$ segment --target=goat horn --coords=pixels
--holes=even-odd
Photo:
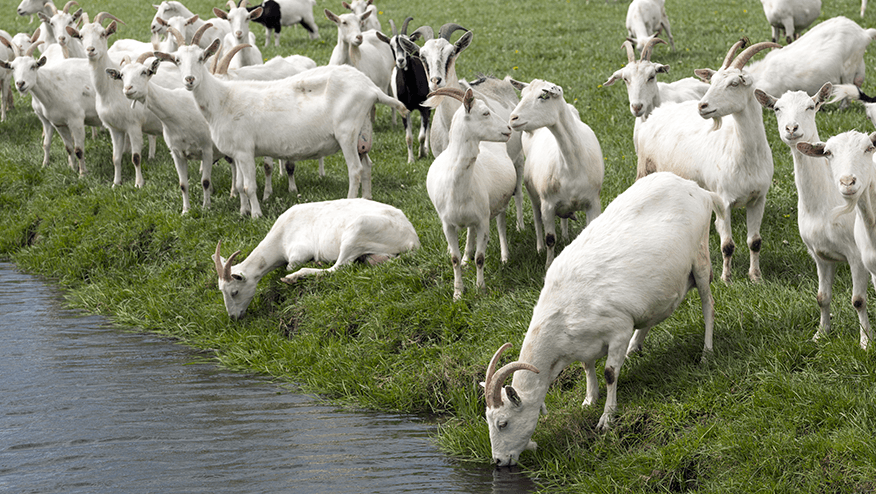
[[[47,5],[52,10],[53,14],[54,15],[59,13],[59,12],[56,7],[52,2],[48,2],[44,5]]]
[[[240,51],[245,48],[251,47],[251,44],[243,44],[239,45],[236,45],[223,56],[219,63],[218,63],[214,72],[217,75],[226,74],[230,63],[233,57]]]
[[[72,6],[79,6],[79,5],[75,0],[71,0],[67,2],[63,8],[63,12],[65,13],[69,13],[69,8]]]
[[[240,0],[239,5],[238,3],[238,8],[246,8],[247,6],[247,0]]]
[[[664,40],[655,37],[649,39],[646,43],[642,49],[641,53],[640,60],[650,61],[651,54],[655,45],[660,44],[668,44]]]
[[[496,406],[502,406],[503,402],[501,398],[501,390],[505,381],[515,372],[519,370],[528,370],[538,374],[539,370],[531,364],[517,361],[505,365],[494,374],[491,392],[492,392],[492,399]]]
[[[628,63],[631,63],[635,61],[635,53],[633,45],[631,41],[628,39],[623,42],[622,47],[626,49],[627,54],[628,58]]]
[[[144,64],[147,59],[151,57],[155,57],[154,52],[150,51],[148,51],[143,53],[136,59],[136,63],[140,64]]]
[[[199,45],[201,38],[205,32],[209,29],[213,27],[213,24],[208,22],[201,26],[196,32],[192,38],[191,45]]]
[[[107,12],[99,12],[95,17],[93,22],[97,24],[102,24],[103,20],[107,18],[116,21],[121,24],[126,25],[125,23],[113,15]]]
[[[455,31],[460,30],[467,31],[469,30],[457,24],[453,23],[447,23],[440,28],[438,36],[448,41],[450,40],[450,37]]]
[[[741,70],[754,55],[760,51],[771,48],[782,48],[782,45],[771,42],[759,42],[747,48],[739,54],[739,56],[732,62],[731,67]]]
[[[729,67],[735,56],[737,51],[745,47],[749,43],[749,39],[747,37],[743,37],[736,42],[730,49],[727,54],[722,64],[721,68],[725,68]]]
[[[401,31],[402,36],[403,35],[407,35],[406,32],[410,21],[414,19],[412,18],[414,17],[408,16],[403,23]]]
[[[37,27],[37,28],[32,35],[30,39],[31,43],[36,42],[36,41],[39,37],[41,33],[41,27]]]
[[[223,275],[225,280],[230,281],[232,280],[231,269],[233,263],[235,259],[242,251],[238,250],[233,253],[227,260],[223,268]]]
[[[398,30],[397,30],[393,20],[391,18],[389,21],[391,28],[392,36],[394,37],[398,35],[399,34]]]
[[[431,27],[425,25],[418,28],[413,32],[411,33],[410,38],[413,39],[417,36],[421,36],[425,42],[434,39],[434,33]]]
[[[485,389],[485,397],[487,408],[493,408],[494,404],[492,400],[492,396],[490,392],[494,373],[495,373],[497,363],[499,358],[503,352],[513,345],[510,343],[506,343],[496,351],[487,368],[484,385]]]
[[[219,279],[224,280],[223,276],[224,272],[223,266],[221,262],[221,240],[219,240],[216,249],[214,257],[213,256],[214,261],[214,265]]]
[[[459,88],[443,87],[429,93],[426,98],[429,98],[435,96],[449,96],[459,100],[460,102],[464,101],[465,91]]]
[[[25,56],[33,56],[33,53],[35,50],[39,45],[44,43],[44,41],[40,40],[31,45],[25,52]]]
[[[175,39],[177,43],[178,47],[185,46],[185,41],[184,37],[181,32],[179,32],[176,28],[172,27],[168,27],[168,31]]]

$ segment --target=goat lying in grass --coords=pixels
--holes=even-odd
[[[329,269],[303,268],[284,277],[282,281],[290,283],[302,277],[332,272],[356,260],[377,264],[403,252],[419,248],[420,244],[416,231],[402,211],[388,205],[360,198],[299,204],[289,209],[278,218],[266,236],[244,262],[231,266],[240,251],[236,251],[227,260],[221,257],[221,240],[217,245],[213,258],[219,279],[218,285],[223,294],[227,312],[233,320],[243,316],[254,295],[258,283],[265,274],[285,264],[288,270],[309,261],[337,261]]]

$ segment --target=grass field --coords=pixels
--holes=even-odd
[[[296,203],[345,197],[347,171],[340,154],[326,159],[327,176],[318,177],[315,162],[297,166],[298,198],[285,192],[285,178],[274,172],[274,196],[262,203],[263,219],[240,218],[238,199],[229,199],[230,176],[224,162],[214,167],[215,192],[212,209],[202,210],[200,190],[193,186],[192,211],[183,218],[175,168],[162,142],[155,159],[144,163],[145,188],[135,190],[131,162],[126,158],[123,185],[112,188],[111,146],[106,131],[85,145],[89,175],[80,179],[67,168],[63,147],[56,141],[50,166],[41,169],[40,126],[25,97],[16,94],[16,107],[0,130],[0,253],[26,270],[59,280],[74,305],[112,316],[117,322],[174,337],[233,369],[267,374],[354,407],[440,415],[443,423],[436,441],[453,456],[488,464],[490,448],[479,383],[492,353],[506,340],[520,348],[544,275],[544,257],[537,254],[528,199],[524,232],[509,228],[511,262],[501,265],[495,233],[487,251],[485,294],[473,289],[474,271],[465,271],[467,291],[460,301],[452,301],[452,273],[440,224],[424,188],[430,158],[407,165],[402,127],[391,127],[388,109],[379,109],[374,142],[374,199],[400,207],[419,231],[422,249],[376,268],[355,265],[329,277],[285,285],[281,269],[264,278],[244,320],[231,322],[225,313],[210,255],[221,238],[226,256],[238,248],[248,255],[283,210]],[[585,387],[581,366],[567,367],[546,396],[550,414],[542,418],[533,437],[540,449],[522,455],[521,464],[551,492],[873,492],[876,488],[876,356],[860,349],[848,268],[841,268],[834,291],[833,334],[817,343],[810,341],[818,323],[816,270],[797,232],[796,197],[790,153],[777,136],[775,117],[768,112],[763,115],[776,166],[761,233],[763,284],[748,283],[743,212],[734,213],[736,254],[732,284],[712,283],[717,312],[714,357],[700,364],[703,326],[698,296],[692,292],[674,315],[650,333],[644,352],[628,359],[619,376],[617,425],[607,434],[595,430],[603,405],[582,409]],[[461,54],[456,71],[465,79],[482,72],[527,81],[538,77],[558,84],[598,135],[605,158],[604,207],[634,181],[636,160],[625,89],[600,86],[627,58],[622,48],[627,2],[548,0],[533,2],[465,1],[417,2],[378,0],[379,18],[387,32],[390,20],[413,16],[412,27],[456,22],[475,32],[472,46]],[[758,42],[771,36],[760,3],[753,0],[709,2],[667,0],[677,52],[660,45],[652,58],[672,66],[667,81],[692,75],[694,69],[719,66],[729,46],[743,34]],[[322,15],[324,7],[341,13],[341,3],[318,0],[316,10],[321,39],[312,43],[301,28],[283,30],[280,48],[263,48],[264,57],[301,53],[325,65],[336,39],[335,26]],[[115,36],[146,40],[153,11],[148,2],[81,1],[91,16],[105,9],[126,22]],[[822,139],[849,129],[874,130],[858,104],[843,109],[828,106],[817,116]],[[843,14],[869,27],[876,26],[876,11],[861,20],[857,1],[825,2],[820,20]],[[36,28],[7,5],[2,28],[12,33]],[[186,0],[186,6],[206,17],[214,4],[204,0]],[[721,269],[717,235],[711,237],[713,268]],[[876,53],[871,47],[865,61],[872,67]],[[197,183],[197,165],[190,164],[193,185]],[[253,28],[261,45],[265,30]]]

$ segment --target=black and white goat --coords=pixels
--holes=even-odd
[[[429,95],[429,81],[422,61],[417,57],[410,56],[400,44],[400,37],[411,40],[417,37],[408,37],[407,32],[408,23],[414,18],[408,16],[403,23],[399,33],[392,20],[389,21],[392,28],[392,36],[390,44],[395,62],[391,80],[391,87],[393,96],[404,104],[409,111],[419,111],[421,119],[420,131],[418,136],[419,146],[417,158],[425,158],[429,144],[431,108],[422,105]],[[415,160],[413,151],[412,114],[403,118],[408,154],[408,162],[412,164]]]
[[[313,9],[316,0],[266,0],[259,6],[246,7],[251,11],[259,7],[263,9],[262,15],[251,21],[264,25],[266,30],[265,48],[269,42],[273,30],[275,46],[279,47],[279,37],[282,27],[300,24],[309,34],[311,41],[319,38],[318,28],[314,20]]]

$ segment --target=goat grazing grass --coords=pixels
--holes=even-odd
[[[506,358],[515,359],[542,285],[545,259],[536,253],[531,205],[526,201],[526,230],[509,229],[510,262],[502,265],[495,234],[487,248],[487,292],[470,289],[454,302],[452,276],[440,223],[424,186],[431,158],[408,164],[402,125],[392,126],[388,109],[378,109],[373,148],[373,199],[401,208],[417,230],[423,247],[380,266],[351,265],[331,275],[284,285],[280,269],[263,278],[244,320],[228,319],[211,257],[220,238],[226,251],[252,252],[281,213],[293,204],[346,197],[347,173],[341,153],[326,158],[326,177],[319,177],[315,161],[297,165],[298,197],[286,193],[286,179],[274,171],[274,195],[262,203],[263,218],[241,218],[238,199],[229,197],[230,172],[224,160],[213,167],[214,193],[210,210],[200,208],[200,187],[192,186],[192,209],[182,217],[178,179],[166,146],[160,141],[156,158],[144,161],[145,187],[136,190],[129,156],[123,160],[123,184],[112,188],[111,146],[106,130],[86,139],[87,176],[80,178],[68,168],[60,140],[53,143],[50,166],[41,169],[40,127],[27,96],[15,95],[16,107],[0,127],[0,254],[26,270],[54,279],[67,290],[71,304],[112,317],[118,323],[165,335],[203,351],[228,368],[262,373],[352,407],[441,415],[437,443],[453,456],[489,467],[490,446],[480,386],[491,355],[507,340],[515,345]],[[674,315],[651,331],[641,352],[626,360],[619,379],[621,400],[613,429],[603,434],[596,430],[603,404],[584,409],[585,383],[582,366],[571,365],[556,380],[546,398],[548,410],[533,435],[540,449],[521,455],[521,466],[550,492],[873,492],[876,485],[876,353],[860,349],[848,267],[841,267],[834,288],[832,333],[817,342],[810,341],[818,326],[817,275],[797,230],[796,194],[790,151],[777,135],[775,116],[766,111],[764,123],[776,166],[762,227],[761,284],[746,281],[747,256],[737,255],[732,283],[712,282],[716,311],[714,353],[701,363],[703,324],[699,298],[692,292]],[[481,72],[528,82],[538,77],[558,84],[599,138],[606,163],[601,200],[604,208],[635,180],[636,160],[626,91],[600,85],[627,61],[622,47],[627,2],[552,0],[508,3],[496,0],[423,2],[376,0],[383,29],[412,15],[411,28],[455,22],[475,32],[473,42],[459,57],[456,73],[469,80]],[[760,42],[772,35],[760,3],[754,0],[715,2],[672,0],[666,6],[678,50],[658,46],[651,59],[672,66],[665,82],[689,76],[698,68],[718,68],[729,47],[743,35]],[[321,14],[324,8],[340,10],[340,3],[319,0],[315,9],[321,38],[313,42],[301,27],[283,29],[280,46],[261,48],[265,58],[298,53],[326,65],[335,42],[335,26]],[[92,19],[99,11],[109,11],[126,22],[113,37],[149,40],[150,2],[87,0],[80,3]],[[826,107],[816,116],[822,140],[850,129],[873,130],[860,105]],[[857,0],[826,1],[819,21],[842,14],[869,28],[876,24],[876,13],[861,20]],[[12,33],[35,29],[7,3],[3,29]],[[215,2],[186,0],[189,9],[208,17]],[[712,228],[710,242],[713,269],[721,268],[717,235]],[[876,48],[871,47],[864,59],[870,68],[876,61]],[[474,286],[474,269],[464,272],[466,287]],[[744,246],[743,228],[736,228],[736,244]],[[875,93],[872,70],[864,92]],[[732,222],[743,226],[744,214],[736,210]],[[264,29],[252,28],[262,46]]]

